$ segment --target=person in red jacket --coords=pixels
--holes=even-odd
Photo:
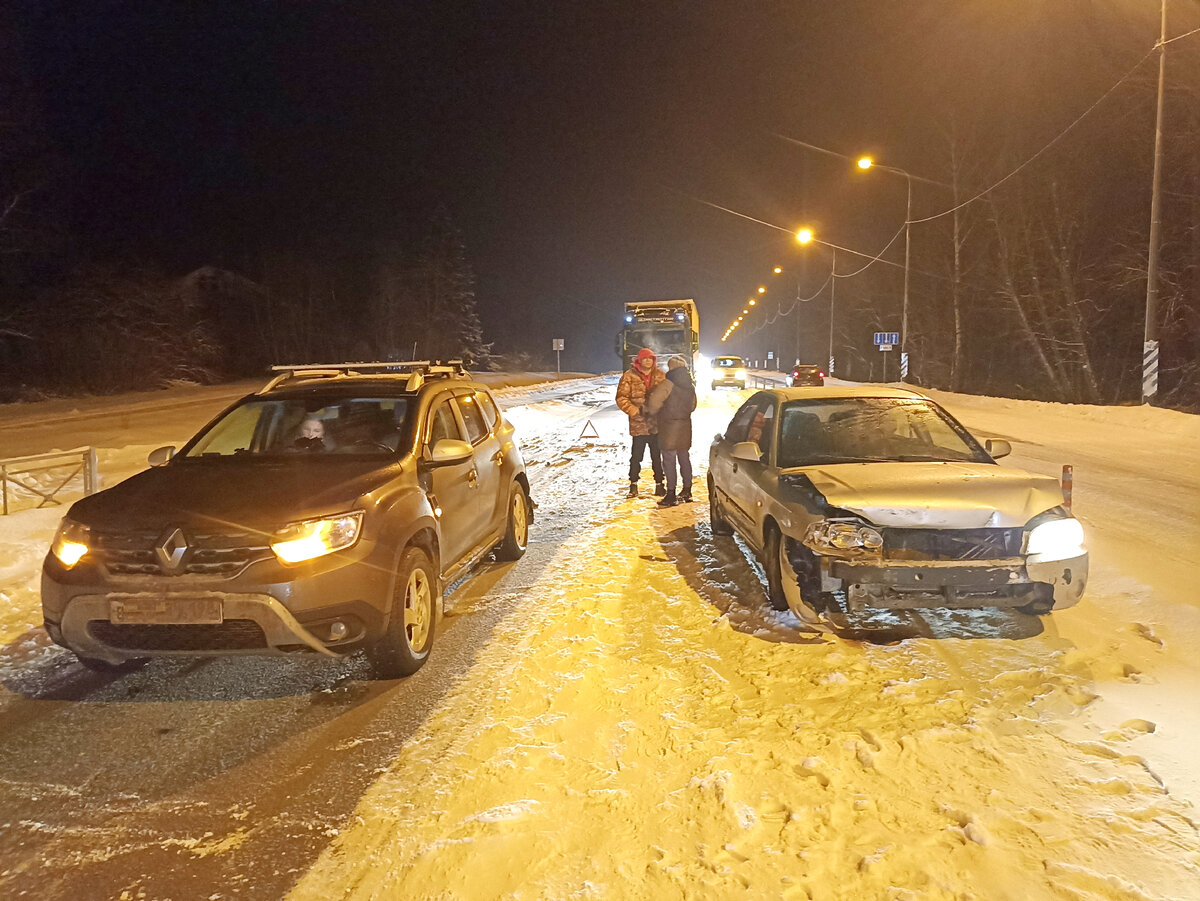
[[[632,368],[623,374],[618,384],[616,395],[617,406],[629,417],[629,428],[632,440],[629,474],[630,485],[628,497],[638,497],[637,485],[645,450],[649,449],[657,496],[665,496],[664,474],[657,433],[652,418],[648,418],[643,409],[650,390],[665,380],[665,374],[658,368],[656,356],[651,350],[644,348],[638,352]]]

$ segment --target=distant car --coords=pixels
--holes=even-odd
[[[150,455],[152,468],[72,505],[42,566],[42,601],[45,626],[52,639],[93,669],[114,668],[134,659],[166,655],[284,654],[309,651],[337,657],[365,647],[378,674],[388,679],[413,673],[425,662],[432,646],[444,586],[495,549],[501,559],[518,559],[525,550],[533,510],[521,452],[492,395],[457,364],[345,364],[336,368],[289,367],[260,391],[233,404],[180,449],[160,448]]]
[[[711,365],[712,381],[711,386],[714,390],[720,386],[730,386],[742,389],[746,387],[748,375],[745,361],[741,358],[736,356],[719,356],[714,359]]]
[[[819,366],[806,364],[798,364],[793,368],[790,379],[791,387],[810,386],[824,386],[825,373]]]
[[[1012,451],[1007,440],[989,440],[982,445],[942,407],[915,392],[894,388],[828,387],[760,391],[744,404],[711,446],[708,482],[713,533],[739,532],[760,558],[767,575],[769,603],[812,623],[858,610],[1003,607],[1040,615],[1078,603],[1087,584],[1088,560],[1082,527],[1064,508],[1061,487],[1055,478],[997,465],[994,460]]]

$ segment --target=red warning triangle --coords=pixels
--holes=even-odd
[[[599,438],[598,433],[594,425],[590,419],[588,419],[579,437],[582,438]]]

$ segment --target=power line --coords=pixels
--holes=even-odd
[[[951,208],[928,217],[910,220],[908,224],[924,223],[949,215],[981,199],[1008,181],[1034,162],[1064,137],[1089,115],[1118,88],[1124,84],[1159,48],[1157,43],[1110,88],[1058,134],[1034,154],[992,185],[969,199]]]

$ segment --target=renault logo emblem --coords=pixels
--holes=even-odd
[[[185,536],[181,529],[175,528],[164,537],[155,549],[157,557],[163,570],[168,573],[175,573],[181,569],[184,557],[188,549],[188,544]]]

